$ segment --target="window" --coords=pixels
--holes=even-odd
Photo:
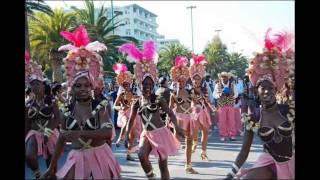
[[[137,9],[135,8],[133,8],[133,12],[136,13]]]

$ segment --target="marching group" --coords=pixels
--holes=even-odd
[[[105,45],[97,41],[91,43],[84,26],[80,25],[74,32],[60,32],[61,36],[73,43],[59,47],[59,51],[68,51],[67,56],[64,60],[66,82],[62,84],[55,82],[49,83],[44,78],[41,66],[31,60],[27,52],[25,58],[25,80],[26,84],[25,113],[25,132],[26,162],[36,179],[56,178],[71,179],[121,179],[121,168],[111,149],[112,141],[118,147],[123,144],[127,149],[126,160],[135,161],[131,154],[137,152],[141,165],[149,180],[156,177],[149,159],[150,153],[158,158],[161,179],[170,179],[167,157],[177,155],[179,148],[185,148],[185,173],[194,174],[198,173],[192,166],[192,153],[197,149],[199,132],[201,132],[201,160],[208,160],[211,155],[207,154],[208,137],[214,127],[219,128],[220,141],[235,140],[238,135],[243,136],[243,145],[226,178],[294,179],[294,111],[294,54],[291,41],[292,35],[288,33],[280,33],[273,39],[269,37],[269,29],[266,35],[264,52],[256,54],[250,63],[245,78],[236,77],[234,72],[221,72],[214,82],[206,72],[206,61],[205,56],[193,54],[191,60],[183,56],[176,56],[169,77],[159,77],[157,67],[158,55],[153,41],[144,41],[142,51],[132,43],[123,44],[118,50],[126,56],[128,61],[135,64],[133,75],[128,69],[126,64],[117,63],[112,67],[116,74],[115,83],[105,85],[103,74],[103,61],[98,52],[108,50]],[[253,138],[255,134],[261,138],[264,150],[253,167],[249,169],[241,168],[248,156]],[[71,142],[72,149],[62,167],[58,169],[57,163],[63,152],[67,142]],[[45,160],[48,168],[43,174],[39,169],[38,158],[41,154]],[[116,140],[115,126],[122,128]],[[180,145],[184,139],[185,147]]]

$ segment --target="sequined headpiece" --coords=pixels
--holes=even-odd
[[[64,60],[68,85],[70,88],[74,83],[75,81],[81,77],[87,77],[95,88],[97,85],[98,87],[99,81],[103,80],[103,65],[102,58],[97,52],[106,50],[107,48],[105,45],[97,41],[90,43],[90,38],[89,40],[88,34],[84,26],[80,25],[73,33],[64,31],[59,34],[74,44],[70,44],[62,46],[57,50],[62,51],[69,51],[67,56]]]

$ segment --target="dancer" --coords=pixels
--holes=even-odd
[[[129,70],[128,72],[127,65],[118,63],[113,66],[113,70],[115,71],[117,75],[116,80],[117,84],[123,89],[117,97],[115,101],[114,109],[118,111],[118,118],[117,123],[118,127],[121,127],[121,131],[115,146],[119,147],[123,140],[124,140],[126,128],[128,123],[132,102],[138,97],[135,95],[130,87],[130,85],[132,81],[132,76]],[[141,127],[140,129],[141,124],[139,119],[137,119],[133,125],[134,129],[129,132],[129,145],[128,147],[126,159],[130,161],[134,161],[134,159],[131,155],[132,151],[133,153],[133,148],[135,137],[139,136],[141,132]]]
[[[136,81],[143,95],[138,99],[134,101],[131,107],[131,113],[128,126],[127,127],[126,139],[128,139],[128,134],[133,126],[137,113],[138,113],[142,120],[144,127],[144,129],[140,137],[139,152],[138,154],[142,167],[148,178],[154,178],[155,176],[149,158],[150,153],[159,158],[159,166],[161,174],[161,179],[170,179],[167,162],[168,156],[176,155],[180,146],[179,142],[161,120],[159,109],[160,107],[166,112],[173,123],[176,131],[180,136],[184,136],[183,130],[177,125],[176,118],[172,110],[168,108],[167,103],[163,98],[157,97],[154,93],[154,85],[157,81],[157,69],[156,65],[157,61],[157,55],[154,41],[147,41],[143,43],[144,51],[142,52],[133,44],[129,43],[122,45],[119,50],[123,53],[128,54],[128,61],[133,59],[136,63],[135,68],[135,73]]]
[[[295,171],[294,135],[294,103],[290,106],[277,104],[276,99],[276,93],[283,88],[285,80],[288,76],[288,59],[292,58],[285,55],[287,51],[292,45],[291,41],[292,35],[286,32],[277,34],[277,38],[273,39],[269,38],[270,29],[266,32],[265,43],[265,49],[263,53],[257,54],[251,62],[248,71],[250,80],[256,89],[261,102],[261,108],[260,113],[256,114],[250,112],[242,117],[245,124],[246,129],[242,148],[227,178],[233,178],[246,160],[249,153],[255,131],[263,142],[264,152],[260,156],[252,168],[246,169],[241,167],[238,177],[246,179],[294,179]]]
[[[236,140],[236,136],[238,133],[238,127],[236,122],[235,111],[234,104],[235,106],[235,100],[237,96],[237,92],[235,86],[234,88],[234,84],[230,81],[231,74],[226,72],[223,72],[219,74],[219,82],[216,84],[215,89],[216,96],[218,100],[219,124],[218,122],[220,138],[221,141],[225,141],[225,138],[229,137],[232,140]]]
[[[26,50],[25,63],[25,79],[26,85],[30,87],[32,96],[31,95],[25,105],[25,146],[26,150],[25,152],[27,165],[33,172],[33,174],[36,179],[40,178],[41,174],[37,157],[41,155],[46,161],[46,165],[49,166],[51,159],[59,134],[58,130],[56,128],[58,124],[60,116],[58,106],[55,100],[54,96],[51,95],[50,90],[50,86],[46,84],[44,80],[43,73],[41,70],[41,66],[30,60],[28,52]],[[56,165],[51,168],[55,169]]]
[[[192,99],[193,117],[196,121],[196,128],[195,135],[193,141],[193,153],[197,147],[198,135],[198,128],[200,128],[202,133],[202,137],[201,139],[202,145],[201,160],[209,160],[207,153],[207,146],[208,142],[209,130],[212,124],[209,113],[208,108],[210,108],[213,113],[217,111],[215,107],[210,103],[210,100],[206,91],[206,87],[202,88],[201,85],[202,80],[205,74],[205,68],[204,64],[207,63],[204,56],[200,56],[192,55],[192,59],[190,61],[189,74],[191,78],[193,84],[193,88],[192,92],[193,96]]]
[[[106,46],[96,41],[89,44],[89,38],[85,26],[81,25],[73,33],[67,32],[61,32],[61,36],[74,43],[60,47],[58,51],[65,50],[69,50],[68,56],[64,59],[66,70],[68,86],[71,87],[71,91],[75,98],[65,109],[64,114],[64,118],[61,122],[61,135],[59,137],[55,151],[53,155],[53,159],[48,169],[43,178],[53,177],[55,174],[58,178],[73,179],[88,179],[91,177],[94,179],[116,179],[120,178],[120,167],[114,156],[110,147],[106,144],[106,140],[112,136],[112,124],[104,106],[106,105],[93,99],[92,93],[99,81],[103,77],[102,62],[102,58],[96,51],[106,50]],[[69,153],[66,161],[62,168],[56,174],[53,168],[57,163],[64,150],[65,142],[72,142],[72,149]]]
[[[192,143],[194,132],[196,132],[195,126],[196,121],[192,117],[192,109],[191,104],[192,100],[192,96],[191,91],[186,90],[186,82],[189,78],[189,71],[187,66],[188,62],[187,57],[177,56],[175,59],[175,66],[171,68],[171,77],[174,83],[178,83],[178,87],[176,91],[173,92],[170,98],[170,103],[169,108],[173,110],[176,116],[178,126],[182,128],[186,133],[185,141],[186,145],[185,151],[186,157],[186,162],[185,167],[186,173],[191,174],[197,174],[199,173],[192,168],[191,158],[192,152]]]

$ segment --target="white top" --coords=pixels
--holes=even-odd
[[[218,98],[220,97],[220,93],[219,95],[218,90],[219,85],[218,82],[215,86],[214,91],[214,93],[217,99]],[[238,97],[238,93],[236,88],[234,87],[236,86],[233,86],[233,90],[232,90],[234,93],[234,98],[237,98]],[[230,83],[228,80],[227,84],[225,84],[222,82],[223,87],[229,87],[229,83]]]

